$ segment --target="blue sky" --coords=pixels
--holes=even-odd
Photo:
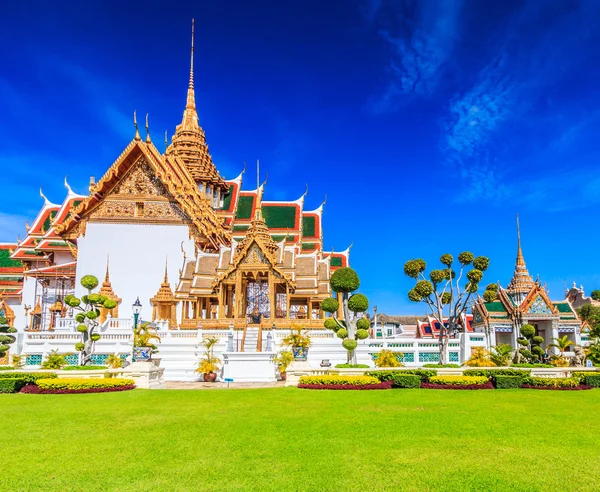
[[[548,284],[552,298],[562,298],[564,282],[583,284],[588,292],[600,287],[598,209],[600,205],[599,144],[600,94],[600,32],[595,24],[600,16],[600,3],[594,0],[481,2],[477,0],[401,1],[224,1],[216,2],[31,2],[5,5],[0,23],[0,42],[4,46],[0,76],[0,165],[4,172],[0,214],[0,241],[11,241],[24,232],[24,221],[33,218],[41,205],[39,186],[53,202],[63,201],[65,174],[74,190],[85,193],[91,174],[99,178],[133,137],[132,112],[150,113],[150,130],[160,150],[165,129],[171,136],[184,108],[188,71],[190,18],[196,18],[196,94],[200,117],[217,167],[226,178],[236,177],[244,163],[261,159],[261,169],[269,174],[265,199],[297,199],[309,184],[306,208],[316,208],[327,194],[324,218],[325,247],[342,250],[353,242],[351,262],[362,278],[362,290],[381,311],[423,314],[423,307],[405,299],[412,282],[402,275],[403,262],[418,256],[435,265],[441,253],[468,250],[491,258],[487,281],[509,282],[516,252],[515,213],[520,212],[523,250],[530,272]],[[253,173],[246,174],[246,188],[255,187]]]

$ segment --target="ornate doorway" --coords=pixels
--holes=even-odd
[[[246,314],[248,323],[257,324],[264,318],[270,318],[269,283],[258,280],[259,281],[249,281],[247,285],[247,301]]]

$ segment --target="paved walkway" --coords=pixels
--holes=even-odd
[[[212,383],[202,382],[182,382],[170,381],[166,383],[166,389],[178,389],[201,390],[228,389],[227,383],[216,382]],[[229,389],[249,389],[266,388],[283,387],[285,383],[284,381],[276,381],[278,382],[232,383],[229,384]]]

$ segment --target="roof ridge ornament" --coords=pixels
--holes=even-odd
[[[136,110],[134,110],[133,117],[133,121],[135,129],[135,133],[134,140],[137,141],[141,141],[141,137],[139,131],[137,121]]]
[[[151,143],[151,139],[149,129],[149,113],[146,113],[145,127],[146,133],[146,143],[149,144]]]

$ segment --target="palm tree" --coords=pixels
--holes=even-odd
[[[575,344],[574,342],[568,339],[568,335],[565,335],[559,338],[552,338],[557,342],[550,344],[549,344],[547,348],[553,347],[558,349],[561,355],[562,356],[563,356],[568,347]]]
[[[514,351],[511,345],[507,344],[499,344],[492,348],[492,350],[489,356],[491,361],[497,366],[506,366],[510,365],[511,358]]]

